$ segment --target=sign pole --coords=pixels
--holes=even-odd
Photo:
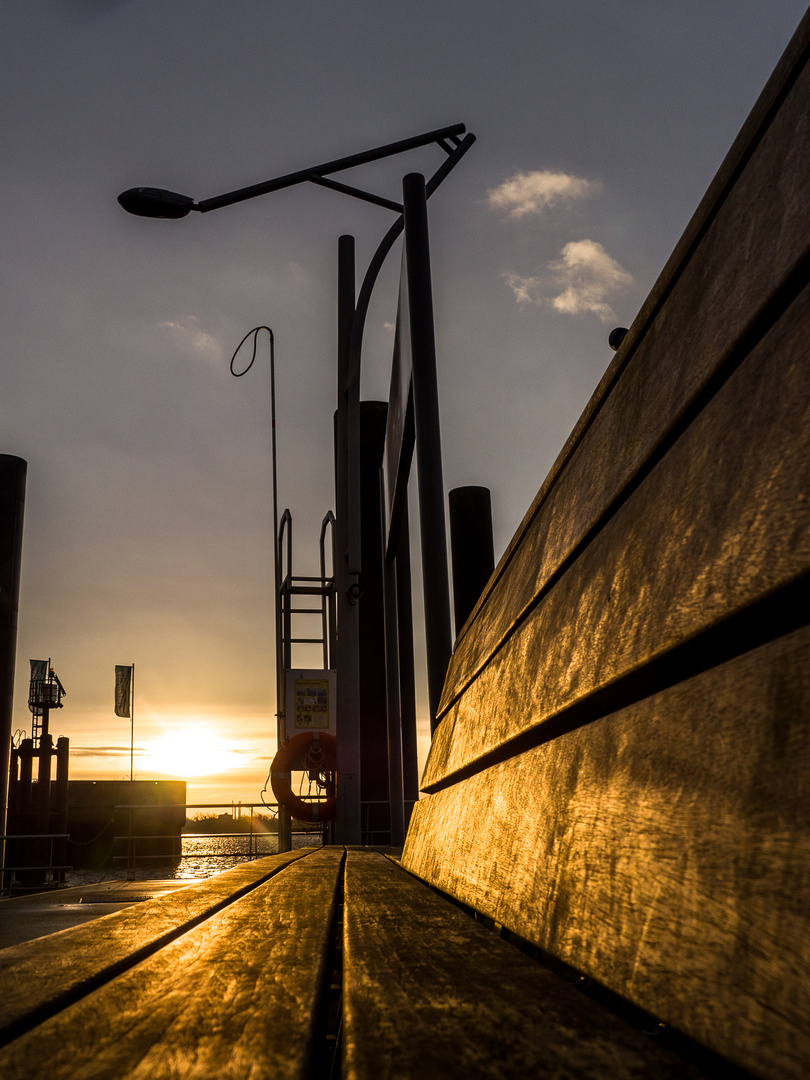
[[[131,699],[130,706],[131,728],[131,782],[134,782],[134,702],[135,698],[134,691],[134,663],[131,664]]]
[[[425,180],[420,173],[410,173],[403,178],[404,225],[412,360],[412,371],[425,615],[428,686],[431,736],[437,725],[437,713],[452,647],[446,534],[432,292]]]

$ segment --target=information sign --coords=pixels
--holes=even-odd
[[[334,670],[314,669],[293,669],[286,672],[285,699],[285,730],[288,738],[307,730],[327,732],[336,735],[336,674]]]

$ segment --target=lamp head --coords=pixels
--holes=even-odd
[[[128,212],[137,216],[156,218],[180,218],[186,216],[194,207],[194,200],[190,197],[166,190],[149,187],[137,187],[129,189],[118,196],[118,203]]]

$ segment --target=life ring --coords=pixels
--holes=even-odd
[[[271,766],[271,784],[273,792],[279,804],[285,806],[296,819],[309,822],[323,822],[331,820],[336,816],[336,797],[333,793],[325,802],[307,802],[293,793],[291,785],[291,774],[293,770],[327,773],[336,771],[336,738],[327,732],[305,731],[290,738],[277,752]]]

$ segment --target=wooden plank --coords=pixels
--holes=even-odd
[[[51,1080],[110,1080],[194,1077],[285,1079],[307,1075],[311,1064],[314,1020],[325,977],[328,937],[336,909],[343,850],[326,848],[289,865],[285,870],[165,947],[0,1051],[0,1074],[7,1080],[46,1076]]]
[[[348,851],[344,913],[344,974],[342,1031],[344,1080],[423,1080],[427,1077],[498,1078],[549,1076],[572,1078],[684,1078],[696,1075],[689,1066],[595,1002],[415,880],[382,855]]]
[[[417,803],[402,858],[408,869],[644,1007],[679,1030],[762,1077],[805,1077],[810,1069],[810,839],[810,628],[806,627],[696,677],[480,773]]]
[[[619,697],[613,708],[630,700],[645,667],[772,592],[802,578],[810,569],[810,366],[806,357],[810,328],[810,290],[809,286],[701,411],[677,441],[614,514],[445,716],[435,735],[421,786],[429,790],[516,736],[539,727],[612,685]],[[742,636],[737,651],[751,647]],[[710,665],[710,655],[696,660]]]
[[[776,84],[769,87],[745,132],[748,146],[735,145],[711,190],[711,201],[704,200],[678,249],[564,449],[494,575],[489,590],[456,645],[439,712],[447,708],[513,630],[543,588],[603,516],[701,394],[717,370],[768,323],[768,302],[809,255],[810,227],[805,209],[810,199],[810,69],[806,66],[810,19],[805,19],[788,53],[793,66],[780,67]],[[800,74],[773,118],[769,111],[798,70]]]
[[[0,999],[0,1045],[14,1038],[33,1023],[102,984],[158,947],[189,929],[199,921],[211,917],[218,909],[264,881],[307,853],[305,849],[259,859],[227,871],[205,881],[71,929],[0,950],[0,984],[4,987]]]

